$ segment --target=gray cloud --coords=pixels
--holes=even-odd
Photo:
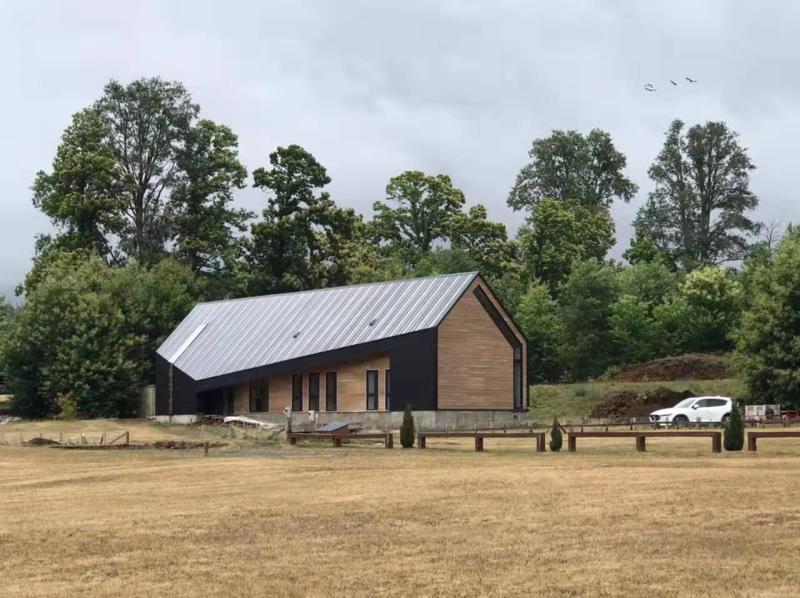
[[[760,219],[790,221],[800,213],[793,196],[794,132],[800,131],[800,117],[796,110],[800,83],[791,75],[800,55],[795,33],[800,29],[800,7],[787,3],[707,2],[484,2],[407,0],[395,2],[160,2],[140,0],[133,8],[100,1],[8,3],[0,5],[0,47],[5,85],[0,100],[3,118],[0,182],[0,293],[8,294],[29,269],[35,234],[49,230],[47,221],[31,207],[29,187],[37,170],[49,168],[58,140],[72,113],[94,101],[109,77],[125,81],[152,74],[185,82],[207,117],[230,125],[240,136],[242,159],[252,171],[278,144],[301,143],[330,169],[334,199],[368,213],[390,177],[408,168],[449,173],[471,201],[487,203],[491,215],[516,230],[523,218],[506,207],[505,198],[532,140],[556,128],[607,129],[628,157],[630,176],[641,185],[639,197],[628,205],[615,206],[620,254],[630,237],[630,221],[650,186],[645,173],[661,144],[667,124],[676,116],[690,123],[722,118],[739,132],[757,167],[752,186],[761,198]],[[250,188],[238,196],[240,204],[258,210],[264,198]],[[660,89],[652,95],[642,91],[646,81]],[[682,84],[686,74],[701,80],[694,86]]]

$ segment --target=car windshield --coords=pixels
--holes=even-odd
[[[676,408],[685,408],[690,406],[696,399],[694,398],[688,398],[681,401],[673,407]]]

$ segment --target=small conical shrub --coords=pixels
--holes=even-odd
[[[411,407],[410,405],[407,405],[404,412],[403,420],[400,431],[400,443],[403,448],[409,448],[413,447],[415,439],[415,430]]]
[[[724,446],[726,451],[741,451],[744,444],[744,426],[739,408],[737,403],[733,400],[731,413],[725,426],[724,433]]]
[[[554,419],[552,427],[550,431],[550,440],[549,444],[551,451],[556,452],[560,451],[562,447],[563,441],[561,427],[556,416]]]

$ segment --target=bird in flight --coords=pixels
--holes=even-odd
[[[687,77],[684,78],[690,83],[695,83],[699,81],[694,79],[693,79],[687,76]]]
[[[677,86],[679,84],[673,80],[670,80],[670,82],[673,86]]]
[[[652,92],[656,91],[656,89],[652,84],[648,83],[644,86],[645,91]]]

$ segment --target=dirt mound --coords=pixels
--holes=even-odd
[[[726,358],[718,355],[702,354],[686,354],[678,356],[664,358],[641,364],[624,367],[608,379],[615,381],[634,382],[651,381],[663,381],[697,379],[721,379],[729,377]]]
[[[47,438],[40,437],[36,437],[28,440],[23,443],[26,446],[44,446],[57,445],[61,444],[58,441]]]
[[[681,400],[695,395],[690,390],[674,391],[664,387],[660,387],[652,391],[641,394],[629,391],[624,391],[616,393],[595,408],[590,415],[591,418],[606,419],[613,423],[627,423],[632,418],[640,418],[647,417],[654,410],[671,407]]]

